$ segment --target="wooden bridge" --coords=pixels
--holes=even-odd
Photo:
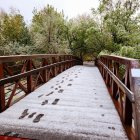
[[[102,56],[95,61],[95,66],[87,64],[84,66],[82,60],[72,55],[35,55],[27,56],[8,56],[0,57],[0,125],[0,140],[22,140],[26,139],[31,140],[31,139],[50,140],[128,140],[126,139],[135,140],[140,140],[140,72],[138,60],[115,56]]]

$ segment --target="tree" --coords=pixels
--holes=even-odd
[[[67,46],[67,42],[64,37],[64,33],[63,30],[65,27],[64,22],[65,24],[64,17],[64,16],[62,12],[57,12],[52,6],[48,5],[44,9],[40,11],[34,10],[34,14],[32,22],[31,29],[33,40],[36,49],[36,53],[57,53],[61,52],[62,49],[60,48],[65,48]]]
[[[102,41],[100,40],[103,51],[104,50],[108,50],[104,52],[107,52],[114,53],[120,55],[124,55],[132,57],[132,55],[127,55],[131,52],[133,55],[133,57],[135,57],[133,52],[131,51],[136,51],[140,44],[140,33],[139,35],[140,30],[139,17],[138,12],[140,8],[140,1],[138,0],[113,0],[100,0],[100,4],[97,10],[93,9],[92,8],[93,15],[99,18],[99,22],[96,19],[96,23],[98,22],[99,26],[100,26],[100,30],[97,31],[98,35],[101,31],[101,35]],[[128,51],[123,51],[124,52],[130,52],[128,53],[122,53],[122,49],[123,50],[130,50]],[[129,47],[128,48],[128,49],[125,48]]]
[[[69,43],[69,47],[74,55],[76,55],[83,59],[86,54],[89,53],[91,54],[93,51],[93,47],[91,48],[89,48],[87,39],[87,33],[90,27],[94,26],[94,20],[88,15],[81,15],[74,19],[69,20],[68,24],[67,25],[67,38]]]
[[[23,16],[19,13],[20,12],[14,9],[11,9],[11,12],[9,14],[5,12],[2,9],[0,12],[0,55],[8,55],[17,54],[21,54],[22,52],[21,50],[26,48],[25,46],[30,44],[30,36],[29,31],[24,21]]]
[[[3,21],[1,27],[2,27],[1,30],[2,30],[1,32],[4,38],[6,38],[6,41],[9,42],[18,42],[20,44],[28,44],[28,43],[30,39],[29,35],[28,30],[24,21],[23,17],[18,11],[12,10],[10,14],[6,14],[6,12],[3,17]]]
[[[140,5],[139,0],[132,0],[134,1],[128,0],[121,1],[119,0],[115,1],[111,0],[102,0],[100,4],[99,10],[101,15],[103,16],[103,28],[109,30],[107,31],[111,34],[114,44],[119,44],[127,46],[132,46],[136,44],[139,44],[138,33],[139,35],[139,27],[138,23],[137,16],[135,16],[136,12],[138,9]]]

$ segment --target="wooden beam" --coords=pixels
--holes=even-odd
[[[0,85],[0,112],[4,111],[5,109],[5,98],[4,85]],[[4,73],[3,64],[0,64],[0,79],[3,79],[4,77]]]

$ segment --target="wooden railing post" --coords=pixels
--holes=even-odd
[[[68,60],[67,59],[65,55],[64,57],[64,61]],[[65,63],[64,65],[64,70],[66,70],[66,66],[67,67]]]
[[[52,71],[53,71],[53,76],[54,78],[57,74],[57,67],[55,66]],[[52,57],[52,63],[56,63],[56,57]]]
[[[31,91],[32,93],[32,75],[28,76],[27,77],[27,87],[28,95]],[[27,67],[27,71],[30,71],[32,68],[32,61],[30,60],[28,60]]]
[[[59,68],[59,73],[61,73],[63,71],[62,66],[60,63]],[[63,61],[62,60],[60,55],[59,58],[59,62]]]
[[[44,70],[43,73],[43,78],[45,84],[47,81],[47,70]],[[43,58],[42,66],[44,66],[48,65],[47,59]]]
[[[116,82],[112,81],[112,88],[113,98],[116,99],[116,95],[118,90],[118,86],[117,86]],[[114,62],[113,69],[113,73],[117,76],[118,76],[119,64],[119,63]]]
[[[72,62],[70,62],[70,67],[72,67]],[[70,56],[70,60],[72,60],[72,56]]]
[[[4,85],[1,85],[0,88],[0,112],[4,111],[5,109],[5,98]],[[0,64],[0,79],[4,78],[4,73],[3,64]]]
[[[109,83],[108,84],[110,88],[112,85],[113,80],[111,76],[109,74]],[[112,60],[110,60],[109,67],[110,70],[113,71]]]
[[[110,80],[109,82],[110,78],[110,77],[108,73],[106,73],[105,82],[106,80],[106,84],[109,88],[109,84]],[[110,68],[110,60],[108,60],[107,63],[107,67]]]
[[[131,82],[130,84],[132,92],[133,90],[135,100],[135,104],[133,104],[134,121],[135,129],[136,140],[140,140],[140,69],[132,69],[131,72]]]
[[[126,95],[124,99],[125,101],[123,115],[123,119],[125,124],[131,126],[132,124],[132,104]],[[129,69],[130,69],[128,66],[126,71],[125,78],[125,84],[130,90],[130,81],[129,76],[130,78],[129,73]]]
[[[65,71],[67,68],[67,64],[65,64]],[[64,56],[64,59],[67,60],[67,56]]]

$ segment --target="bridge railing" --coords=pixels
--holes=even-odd
[[[126,57],[113,56],[103,55],[105,56],[101,56],[97,61],[97,64],[102,75],[105,81],[112,98],[123,124],[130,139],[134,139],[139,140],[140,138],[140,76],[139,61],[135,59],[125,58]]]
[[[31,92],[44,83],[45,83],[50,79],[58,74],[71,67],[78,64],[82,64],[82,61],[78,58],[74,56],[70,55],[59,55],[49,54],[43,55],[45,54],[41,54],[37,55],[25,55],[5,56],[1,56],[0,59],[0,112],[4,111],[7,108]]]

